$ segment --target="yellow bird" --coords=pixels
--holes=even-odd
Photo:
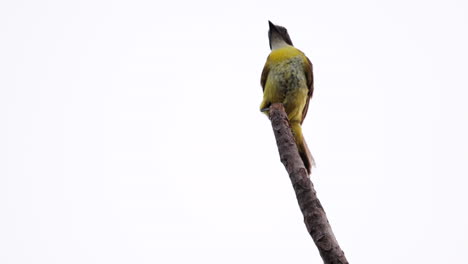
[[[260,110],[268,115],[269,106],[273,103],[282,103],[289,118],[290,124],[300,155],[309,175],[315,163],[303,136],[301,126],[306,116],[310,99],[313,93],[313,77],[312,64],[303,52],[293,46],[292,42],[286,28],[276,25],[269,21],[269,31],[268,33],[271,52],[268,57],[262,72],[261,79],[261,83],[264,93],[262,102],[260,106]]]

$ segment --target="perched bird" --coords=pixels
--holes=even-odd
[[[309,102],[314,90],[312,64],[303,52],[293,46],[291,39],[286,28],[276,25],[269,21],[269,29],[268,34],[270,47],[271,51],[264,66],[261,77],[261,84],[264,93],[262,102],[260,106],[260,110],[268,115],[269,106],[273,103],[282,103],[289,118],[290,124],[300,155],[309,175],[315,163],[303,136],[301,126],[307,114]]]

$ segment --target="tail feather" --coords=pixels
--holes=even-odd
[[[312,167],[315,167],[315,161],[311,153],[303,136],[302,131],[301,125],[298,123],[291,123],[291,128],[301,157],[309,175],[311,174],[311,171]]]

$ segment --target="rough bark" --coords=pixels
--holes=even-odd
[[[304,221],[308,231],[317,247],[325,264],[347,264],[348,262],[335,237],[329,223],[325,212],[316,194],[314,187],[307,174],[306,169],[300,156],[297,148],[290,128],[288,119],[282,104],[277,103],[270,105],[269,113],[281,160],[285,167],[288,173],[297,197],[298,203],[304,217]]]

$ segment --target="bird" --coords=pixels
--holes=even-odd
[[[261,74],[261,84],[263,91],[263,99],[260,106],[260,111],[269,116],[269,108],[272,103],[282,103],[287,114],[292,132],[301,158],[309,176],[312,168],[316,165],[314,159],[307,145],[302,132],[302,124],[308,112],[309,102],[313,95],[314,87],[313,67],[311,62],[307,56],[300,50],[294,47],[290,37],[286,28],[282,26],[276,25],[269,21],[269,26],[268,37],[271,51],[267,59]]]

